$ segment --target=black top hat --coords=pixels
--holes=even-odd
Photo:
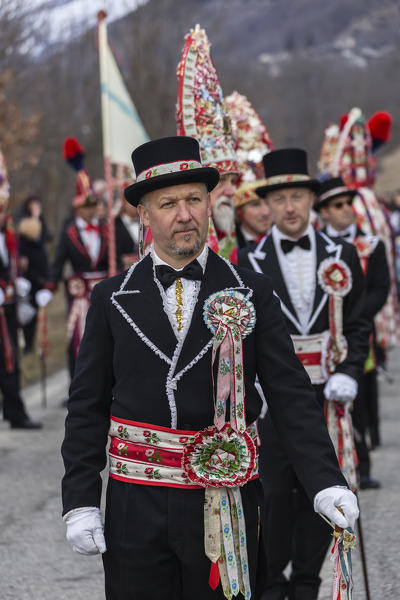
[[[357,193],[357,190],[353,189],[349,189],[345,184],[342,177],[334,177],[321,182],[319,193],[314,206],[315,210],[319,210],[322,206],[327,205],[330,201],[339,196],[344,196],[342,195],[350,196],[352,200]]]
[[[158,139],[148,142],[138,147],[133,151],[131,156],[136,175],[136,182],[124,189],[125,199],[131,204],[137,206],[142,196],[154,190],[174,185],[194,182],[199,183],[205,183],[209,192],[216,186],[219,180],[218,170],[211,167],[203,167],[201,163],[199,143],[196,139],[184,136],[175,136]]]
[[[317,194],[320,186],[319,181],[310,177],[308,173],[307,164],[307,153],[301,149],[282,149],[273,151],[263,156],[263,163],[266,181],[266,185],[256,189],[256,193],[261,197],[265,197],[268,192],[282,188],[295,187],[308,187]]]

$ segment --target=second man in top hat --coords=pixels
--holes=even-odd
[[[258,195],[267,199],[274,225],[269,235],[254,246],[239,251],[239,264],[270,276],[277,295],[297,354],[309,375],[322,410],[324,400],[343,404],[354,400],[368,349],[368,323],[363,316],[364,285],[362,272],[355,248],[344,242],[335,242],[324,233],[316,232],[310,223],[310,215],[320,184],[308,174],[306,152],[300,149],[281,149],[264,155],[265,185],[257,189]],[[314,513],[312,504],[291,466],[269,411],[266,418],[260,422],[260,434],[263,441],[260,451],[260,473],[265,493],[262,527],[264,535],[266,580],[263,585],[262,600],[281,600],[288,596],[297,600],[312,600],[317,598],[320,581],[319,572],[331,539],[330,531],[324,522]],[[292,566],[290,581],[286,580],[283,572],[291,560]]]

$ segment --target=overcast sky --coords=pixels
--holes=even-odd
[[[148,0],[31,0],[31,3],[44,7],[43,17],[50,26],[51,33],[51,37],[50,41],[54,41],[68,35],[73,31],[78,34],[83,30],[96,25],[98,11],[102,9],[106,10],[108,17],[108,21],[115,20],[132,11],[139,5]]]

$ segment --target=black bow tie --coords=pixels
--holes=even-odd
[[[333,237],[343,238],[341,239],[349,240],[353,238],[352,233],[353,232],[349,231],[348,232],[340,234],[340,233]]]
[[[311,246],[310,239],[308,235],[304,236],[298,240],[294,241],[287,239],[281,239],[281,247],[284,253],[286,254],[292,251],[295,246],[298,246],[306,250],[310,250]]]
[[[165,290],[173,284],[178,279],[183,278],[193,280],[203,280],[203,269],[197,260],[194,260],[183,268],[182,270],[178,271],[167,265],[158,265],[155,267],[156,275]]]

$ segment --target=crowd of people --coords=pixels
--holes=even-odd
[[[45,310],[60,282],[64,281],[68,308],[67,325],[68,363],[72,384],[63,450],[66,472],[63,483],[64,518],[72,548],[84,554],[104,553],[107,598],[231,598],[239,593],[265,600],[316,600],[320,583],[319,574],[331,540],[331,529],[316,512],[325,513],[336,526],[351,528],[357,515],[357,503],[351,491],[381,487],[371,472],[370,452],[380,445],[378,375],[399,335],[400,195],[397,191],[388,207],[374,193],[377,149],[389,139],[391,116],[380,111],[368,119],[356,108],[325,130],[317,176],[311,177],[304,148],[275,149],[267,129],[247,98],[235,92],[224,100],[204,30],[197,28],[188,34],[178,70],[177,136],[149,142],[132,153],[136,179],[118,190],[112,219],[105,207],[102,185],[96,188],[84,167],[84,149],[74,137],[64,141],[64,157],[78,173],[71,213],[58,236],[54,259],[48,259],[47,245],[51,238],[38,195],[26,198],[14,231],[8,210],[9,192],[4,163],[0,196],[0,274],[1,383],[4,417],[13,428],[36,429],[42,426],[28,415],[19,391],[18,328],[22,329],[24,353],[33,351],[38,311]],[[232,414],[224,452],[229,456],[232,435],[244,436],[258,457],[263,496],[258,489],[256,459],[252,454],[249,476],[236,488],[226,474],[222,484],[208,483],[215,469],[202,480],[185,444],[213,426],[224,432],[226,410]],[[105,465],[107,431],[111,431],[110,470],[105,537],[100,512],[100,472]],[[231,542],[223,540],[225,529],[219,520],[226,502],[235,508],[225,523]],[[212,517],[205,509],[204,522],[213,550],[199,525],[205,497]],[[119,276],[108,279],[112,251]],[[179,466],[172,462],[171,447],[187,462]],[[118,515],[131,513],[137,516],[119,520]],[[260,508],[260,524],[252,508]],[[236,309],[243,316],[232,322]],[[243,509],[246,525],[239,521]]]

